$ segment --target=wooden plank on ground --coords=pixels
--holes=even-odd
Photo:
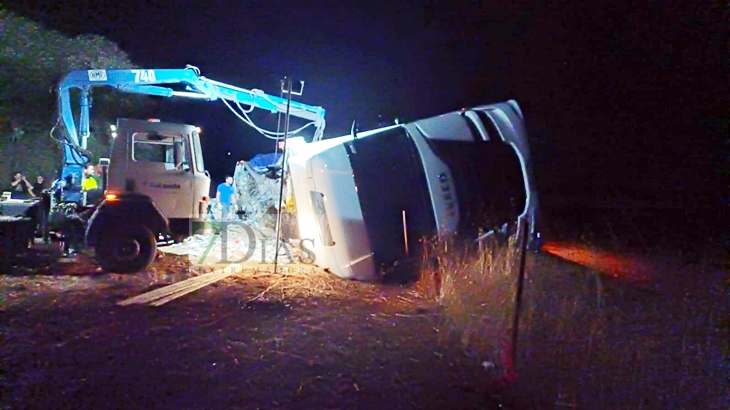
[[[170,285],[118,302],[117,305],[122,306],[127,306],[131,304],[145,304],[164,299],[168,301],[176,299],[178,297],[192,292],[230,276],[241,272],[241,265],[233,264],[223,268],[201,275]],[[178,294],[179,296],[171,297]]]

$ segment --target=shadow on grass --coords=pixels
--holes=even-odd
[[[12,258],[11,263],[6,264],[0,272],[0,274],[11,276],[90,276],[97,275],[101,273],[97,265],[92,258],[84,254],[79,254],[72,258],[64,258],[61,251],[60,246],[56,243],[52,243],[35,244],[21,253],[17,254]]]

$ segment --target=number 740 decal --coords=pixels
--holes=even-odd
[[[145,82],[155,82],[156,78],[154,70],[131,70],[135,75],[135,81],[136,83]]]

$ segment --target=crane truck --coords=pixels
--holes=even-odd
[[[104,200],[96,204],[86,204],[78,188],[83,166],[89,161],[85,151],[88,137],[92,87],[107,86],[126,92],[166,97],[180,97],[223,102],[242,119],[254,107],[282,114],[288,107],[291,115],[308,120],[315,129],[311,143],[300,137],[288,138],[286,162],[282,164],[290,177],[296,210],[299,240],[308,240],[316,257],[315,264],[343,278],[374,282],[406,261],[417,259],[422,238],[455,233],[475,240],[485,232],[503,231],[520,220],[528,224],[529,242],[534,245],[538,241],[537,220],[538,201],[523,114],[516,100],[474,107],[416,121],[360,132],[354,125],[350,135],[323,139],[325,109],[207,79],[192,65],[184,69],[82,70],[70,72],[58,85],[60,116],[64,129],[64,158],[60,178],[47,213],[49,220],[76,221],[88,246],[93,247],[100,265],[107,271],[132,272],[144,269],[154,258],[158,238],[185,237],[191,220],[204,218],[211,178],[205,169],[198,131],[193,125],[126,119],[118,119],[109,160],[105,162]],[[80,90],[80,114],[78,132],[73,116],[70,89]],[[183,84],[186,90],[175,90],[170,84]],[[281,138],[281,134],[268,132],[269,137]]]
[[[58,84],[59,121],[62,125],[63,162],[58,180],[43,207],[48,226],[58,228],[69,242],[94,248],[97,260],[105,270],[123,273],[139,271],[149,265],[155,256],[158,238],[183,238],[189,232],[191,220],[205,218],[210,187],[210,174],[205,170],[198,128],[192,125],[119,118],[113,129],[111,154],[102,163],[104,174],[100,201],[89,201],[88,193],[81,190],[82,173],[89,161],[87,146],[90,130],[91,90],[97,87],[110,87],[123,92],[163,97],[178,97],[210,101],[221,100],[245,120],[246,114],[256,107],[276,113],[287,111],[293,116],[309,121],[305,127],[314,126],[314,138],[320,138],[325,126],[324,109],[266,94],[262,90],[240,88],[201,76],[197,67],[189,66],[184,69],[111,69],[70,71]],[[72,90],[78,91],[78,127],[74,116]]]

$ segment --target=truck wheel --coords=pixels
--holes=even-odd
[[[156,255],[156,239],[154,234],[146,227],[142,225],[135,225],[129,228],[112,227],[103,234],[101,240],[96,247],[96,256],[98,261],[103,269],[110,272],[121,273],[130,273],[137,272],[147,267],[154,259]]]

